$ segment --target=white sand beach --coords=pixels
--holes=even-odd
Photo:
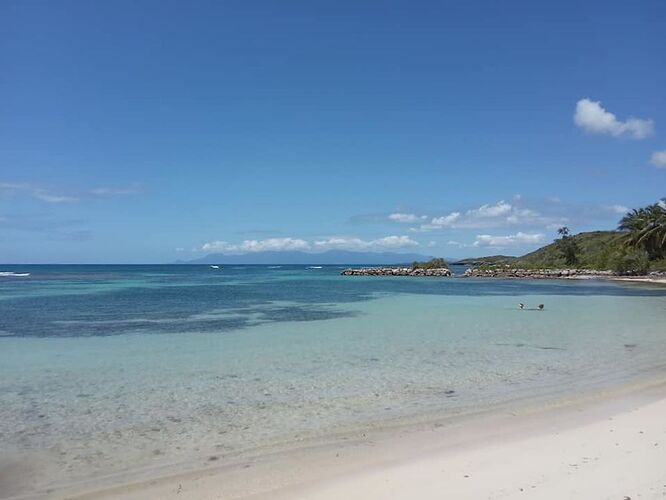
[[[367,498],[433,499],[446,498],[529,498],[552,499],[575,498],[595,499],[630,498],[660,498],[666,495],[666,453],[665,449],[666,429],[663,417],[666,411],[666,400],[617,413],[605,419],[561,430],[557,427],[525,438],[514,436],[484,445],[454,452],[441,452],[403,463],[381,467],[374,470],[345,477],[298,491],[293,497],[314,499]],[[282,498],[292,498],[286,493]]]
[[[504,409],[463,421],[423,424],[410,428],[382,430],[297,450],[250,457],[233,464],[212,465],[200,470],[170,474],[161,479],[144,477],[124,486],[113,486],[120,478],[109,478],[107,489],[103,483],[88,486],[88,492],[75,494],[73,490],[53,492],[58,498],[189,499],[362,499],[529,498],[549,499],[578,498],[592,499],[663,498],[666,492],[666,386],[661,382],[552,404],[541,408]]]

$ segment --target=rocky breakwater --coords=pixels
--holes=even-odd
[[[352,268],[346,269],[341,272],[341,275],[348,276],[414,276],[437,277],[450,277],[452,274],[448,268],[432,268],[426,269],[420,268],[398,267],[369,267],[367,268]]]
[[[612,271],[589,270],[583,269],[532,269],[510,268],[490,268],[486,269],[480,268],[469,268],[464,273],[464,277],[488,277],[511,278],[527,278],[531,279],[550,278],[562,278],[609,277],[617,275]]]

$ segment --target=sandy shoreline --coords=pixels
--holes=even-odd
[[[628,282],[651,283],[658,284],[662,284],[666,285],[666,277],[662,276],[638,276],[634,277],[628,276],[618,276],[611,279],[617,281]]]
[[[302,498],[327,499],[350,498],[468,498],[662,498],[666,493],[666,412],[666,380],[662,379],[535,407],[505,408],[466,419],[425,423],[409,428],[378,430],[297,449],[264,454],[227,464],[212,463],[197,470],[178,468],[130,478],[111,477],[88,484],[53,491],[45,498],[204,499],[281,499]]]
[[[619,413],[600,421],[564,430],[555,428],[545,433],[525,438],[509,438],[474,448],[451,452],[444,451],[407,462],[386,466],[278,495],[271,498],[349,499],[356,498],[416,498],[423,499],[450,498],[530,498],[551,499],[574,498],[596,499],[607,498],[662,498],[666,493],[665,427],[662,418],[666,409],[666,401],[662,400]]]

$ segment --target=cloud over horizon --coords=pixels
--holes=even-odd
[[[35,199],[49,203],[70,203],[79,201],[78,198],[72,196],[58,195],[54,194],[43,188],[29,183],[16,183],[0,182],[0,193],[7,193],[11,195],[19,193],[26,193]]]
[[[579,127],[589,133],[610,135],[615,137],[619,137],[626,134],[634,139],[644,139],[654,133],[654,121],[650,119],[642,119],[630,117],[625,121],[618,120],[616,115],[603,108],[600,101],[593,101],[587,98],[577,101],[574,117],[574,123]]]
[[[320,252],[334,249],[343,250],[363,250],[376,251],[418,247],[420,243],[407,236],[400,236],[393,235],[371,240],[365,240],[360,238],[339,236],[311,241],[298,238],[270,238],[262,240],[245,240],[240,243],[230,243],[222,240],[205,243],[201,248],[203,252],[226,253],[252,253],[266,251],[299,251]]]
[[[477,247],[492,247],[499,248],[517,246],[529,244],[538,244],[543,242],[545,238],[545,235],[541,233],[537,233],[529,234],[530,233],[517,232],[516,234],[500,236],[496,236],[485,234],[477,235],[473,245]]]
[[[114,187],[99,187],[77,193],[77,196],[60,194],[56,194],[40,185],[31,183],[15,182],[0,182],[0,194],[5,193],[11,195],[24,194],[43,202],[56,204],[63,203],[73,203],[92,198],[108,198],[116,196],[122,196],[139,194],[143,191],[139,184],[135,183],[126,186]]]
[[[446,215],[433,217],[428,222],[409,229],[414,232],[424,232],[444,229],[487,228],[522,225],[534,226],[539,225],[545,226],[566,223],[567,219],[561,216],[545,215],[536,210],[521,206],[521,196],[515,196],[512,202],[501,200],[493,204],[484,204],[478,207],[469,209],[463,212],[459,211],[452,211]]]
[[[623,205],[618,204],[614,204],[607,207],[609,210],[615,213],[623,215],[627,213],[630,209],[627,207]]]
[[[393,213],[388,216],[388,219],[396,222],[407,223],[415,223],[427,219],[427,216],[419,216],[414,214],[402,213]]]
[[[137,183],[132,183],[132,184],[125,186],[107,187],[109,186],[98,187],[90,190],[90,194],[101,197],[120,196],[139,194],[143,193],[143,189],[141,185]]]
[[[650,163],[654,166],[661,169],[666,169],[666,150],[661,150],[653,152],[650,159]]]

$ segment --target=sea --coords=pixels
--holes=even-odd
[[[391,425],[432,416],[463,415],[513,401],[553,398],[576,391],[594,390],[666,373],[666,286],[595,280],[527,280],[464,278],[459,267],[452,278],[340,276],[341,266],[77,265],[0,265],[0,471],[30,469],[31,482],[0,483],[0,498],[126,471],[291,445],[357,429]]]

